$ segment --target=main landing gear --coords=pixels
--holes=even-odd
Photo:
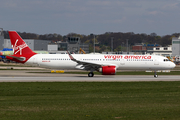
[[[93,77],[94,75],[94,73],[93,72],[89,72],[88,75],[88,77]]]
[[[154,73],[154,77],[157,78],[158,76],[156,70]]]

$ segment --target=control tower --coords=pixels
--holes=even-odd
[[[68,37],[68,51],[72,51],[73,52],[78,53],[79,49],[80,41],[80,37]]]

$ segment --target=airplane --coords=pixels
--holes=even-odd
[[[159,70],[166,70],[173,69],[176,65],[167,58],[162,56],[148,55],[128,55],[130,54],[125,55],[95,54],[71,54],[71,53],[67,51],[68,54],[38,54],[32,51],[19,35],[16,31],[9,31],[9,34],[13,50],[13,55],[6,56],[7,59],[21,63],[32,65],[38,65],[39,67],[43,67],[57,69],[68,69],[72,70],[77,69],[83,70],[90,71],[88,74],[88,77],[93,77],[94,75],[93,71],[97,71],[102,73],[102,75],[115,75],[117,70],[149,70],[154,71],[154,77],[156,78],[158,77],[157,72]]]

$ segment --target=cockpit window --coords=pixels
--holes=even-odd
[[[168,59],[164,59],[164,62],[169,61],[171,60]]]

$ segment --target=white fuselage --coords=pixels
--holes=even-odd
[[[175,67],[175,64],[167,59],[166,57],[150,55],[112,55],[94,54],[72,54],[73,57],[77,60],[86,62],[99,64],[103,66],[109,65],[116,66],[116,69],[119,70],[166,70],[171,69]],[[75,62],[70,59],[68,54],[37,54],[33,56],[26,62],[26,64],[33,65],[37,65],[41,67],[51,68],[56,69],[77,69],[78,63]]]

